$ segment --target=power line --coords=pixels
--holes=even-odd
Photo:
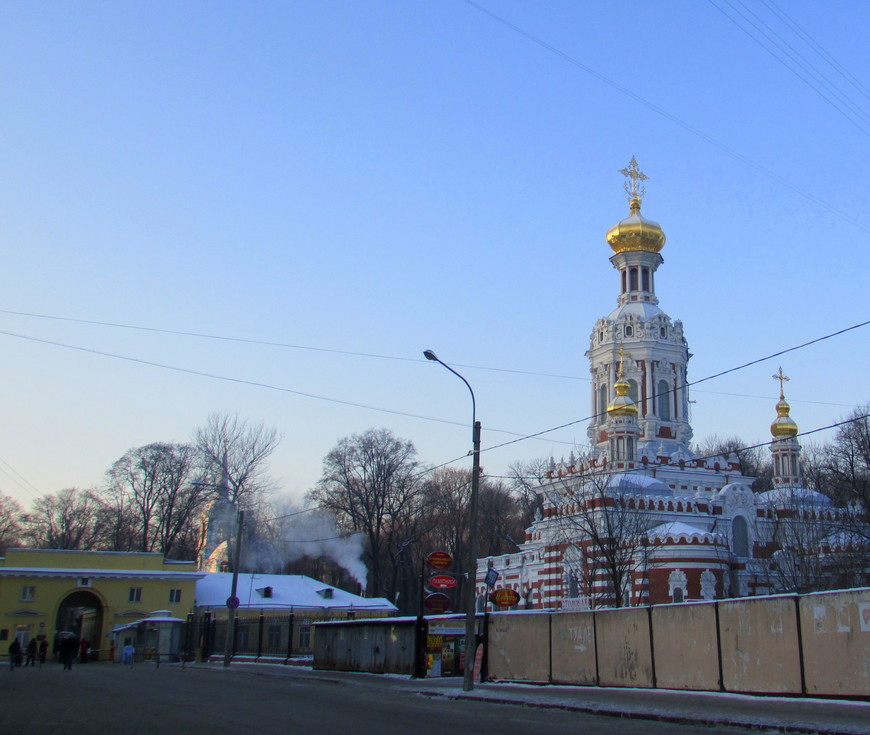
[[[592,68],[558,48],[471,0],[464,0],[465,3],[474,8],[558,57],[638,103],[749,167],[779,183],[790,190],[865,232],[870,232],[870,226],[861,219],[835,206],[793,183],[775,171],[768,168],[650,101]]]

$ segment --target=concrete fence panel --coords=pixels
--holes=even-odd
[[[704,603],[654,606],[651,611],[652,619],[653,649],[657,687],[670,689],[715,691],[720,689],[719,660],[716,627],[716,610],[713,605]]]
[[[550,613],[513,614],[505,613],[489,615],[489,627],[488,672],[490,677],[497,680],[520,681],[547,683],[550,679],[549,650],[550,636],[549,631]]]
[[[595,650],[595,614],[591,612],[578,612],[576,613],[554,613],[551,618],[551,646],[552,650],[551,677],[553,683],[593,686],[597,685],[597,666]]]
[[[595,612],[599,674],[599,682],[601,686],[617,686],[650,688],[655,686],[650,636],[649,615],[647,608],[621,608]]]
[[[718,602],[724,689],[734,692],[785,694],[802,694],[800,650],[797,616],[797,604],[795,596],[777,596],[756,599],[748,598]]]
[[[857,696],[870,697],[870,589],[809,594],[800,598],[800,618],[803,646],[806,693],[810,695]]]

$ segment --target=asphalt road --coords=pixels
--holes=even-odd
[[[745,730],[615,718],[568,711],[422,695],[388,677],[344,677],[288,667],[220,668],[138,665],[131,668],[115,664],[90,664],[64,671],[58,664],[12,671],[0,667],[0,733],[84,735],[97,733],[152,734],[157,732],[217,734],[268,733],[309,733],[313,735],[400,735],[424,733],[473,733],[477,735],[566,735],[573,733],[612,735],[690,735],[715,732],[745,734]]]

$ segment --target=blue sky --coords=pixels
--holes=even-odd
[[[185,441],[213,410],[276,426],[284,438],[271,467],[281,489],[299,499],[319,478],[322,458],[342,436],[382,426],[415,443],[421,461],[435,465],[464,455],[470,444],[470,402],[463,384],[420,354],[428,347],[466,376],[475,390],[485,449],[520,436],[583,419],[590,412],[586,348],[594,321],[614,309],[618,283],[603,232],[628,213],[619,171],[634,154],[649,178],[643,212],[663,225],[668,238],[655,285],[663,310],[685,324],[692,381],[870,319],[866,301],[870,223],[866,215],[870,51],[862,35],[870,14],[865,2],[636,2],[320,0],[313,2],[0,3],[0,246],[4,255],[0,323],[0,489],[26,503],[39,494],[98,484],[109,465],[129,448],[157,441]],[[867,327],[699,385],[692,393],[695,437],[739,435],[748,442],[765,441],[778,394],[772,375],[782,363],[793,414],[802,430],[828,425],[866,401]],[[798,61],[780,62],[729,19],[748,8],[842,94],[833,106],[794,74]],[[540,438],[483,453],[484,471],[499,476],[514,461],[567,453],[586,438],[583,422]],[[104,322],[250,340],[234,342],[68,321]],[[852,86],[814,51],[816,44],[865,86]],[[153,363],[265,385],[271,389],[143,364]],[[841,111],[854,104],[853,123]]]

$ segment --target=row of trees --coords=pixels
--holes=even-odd
[[[35,499],[26,513],[14,499],[0,494],[0,548],[23,545],[37,548],[158,552],[176,558],[194,559],[201,529],[201,512],[214,497],[220,484],[226,486],[230,499],[242,506],[257,508],[270,486],[267,472],[268,459],[278,442],[277,432],[260,425],[251,426],[237,417],[215,414],[194,431],[192,443],[155,443],[129,450],[108,469],[103,486],[92,489],[69,488]]]

